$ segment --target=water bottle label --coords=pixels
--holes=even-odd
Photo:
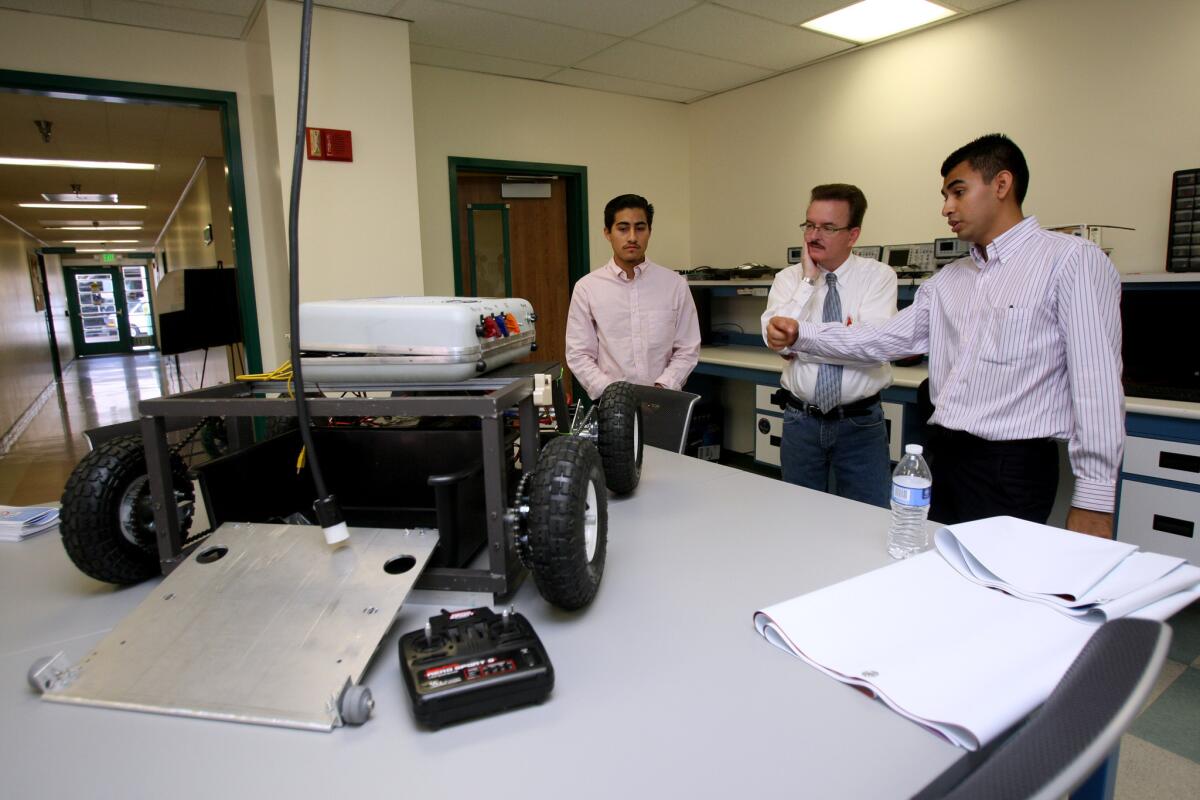
[[[893,502],[909,506],[926,506],[930,504],[931,494],[931,486],[917,487],[906,487],[893,482],[892,487],[892,498]]]

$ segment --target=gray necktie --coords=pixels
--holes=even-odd
[[[841,404],[841,380],[843,367],[841,365],[821,364],[819,366],[815,391],[815,403],[824,414]],[[841,322],[842,318],[840,297],[837,288],[837,279],[835,273],[828,273],[825,277],[827,292],[823,308],[823,322]]]

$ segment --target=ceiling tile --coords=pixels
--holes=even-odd
[[[605,34],[580,30],[478,9],[440,3],[432,0],[404,0],[391,15],[412,21],[411,42],[471,51],[488,55],[568,66],[611,45],[620,40]]]
[[[85,19],[88,18],[88,0],[0,0],[0,8],[14,10],[35,12],[50,15],[60,15]]]
[[[238,16],[175,8],[132,0],[91,0],[92,11],[91,18],[96,20],[172,31],[239,39],[246,24],[246,19]]]
[[[466,70],[492,74],[534,79],[543,79],[559,71],[561,67],[513,59],[509,59],[425,45],[413,44],[411,48],[411,59],[412,63]]]
[[[376,15],[386,16],[400,4],[398,0],[314,0],[315,4],[322,6]]]
[[[146,0],[146,2],[156,5],[196,10],[222,14],[240,16],[247,20],[259,4],[259,0]]]
[[[705,91],[721,91],[769,76],[771,72],[760,68],[707,57],[631,40],[626,40],[574,66],[587,70]]]
[[[654,83],[575,69],[567,69],[558,72],[546,79],[551,82],[592,89],[642,97],[679,102],[687,102],[704,96],[707,92]]]
[[[957,8],[964,11],[973,12],[996,6],[1006,4],[1014,0],[935,0],[933,1],[945,6]]]
[[[712,5],[703,5],[671,19],[636,37],[640,40],[701,54],[774,70],[788,69],[853,46],[849,43],[819,34]]]
[[[601,3],[594,0],[455,0],[461,4],[593,31],[597,31],[624,37],[636,34],[698,4],[699,0],[657,0],[650,2],[643,0],[607,0]]]
[[[789,25],[796,25],[852,4],[857,0],[716,0],[716,4],[752,14]]]

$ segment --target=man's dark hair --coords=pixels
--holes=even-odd
[[[837,183],[833,184],[819,185],[813,188],[811,193],[810,202],[836,200],[848,203],[850,212],[849,227],[854,228],[861,227],[867,208],[867,201],[862,191],[854,185]]]
[[[642,209],[645,213],[648,227],[652,229],[654,207],[644,197],[633,194],[624,194],[614,198],[607,203],[604,210],[604,230],[610,230],[614,222],[616,213],[622,210],[633,208]]]
[[[950,171],[965,161],[973,170],[977,171],[985,182],[990,183],[1000,171],[1007,171],[1012,174],[1014,181],[1013,191],[1019,207],[1024,202],[1029,182],[1029,171],[1024,155],[1018,146],[1004,134],[994,133],[980,137],[957,149],[946,158],[941,167],[941,177],[946,177]]]

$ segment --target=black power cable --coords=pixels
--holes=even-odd
[[[302,371],[299,324],[299,284],[298,231],[300,194],[306,136],[311,28],[313,0],[304,0],[303,6],[299,62],[299,82],[297,104],[297,123],[291,185],[289,218],[290,350],[293,375],[297,392],[295,397],[299,430],[304,444],[307,461],[315,484],[317,499],[314,503],[314,510],[327,542],[332,545],[348,539],[348,533],[343,514],[334,496],[327,491],[314,445]]]

